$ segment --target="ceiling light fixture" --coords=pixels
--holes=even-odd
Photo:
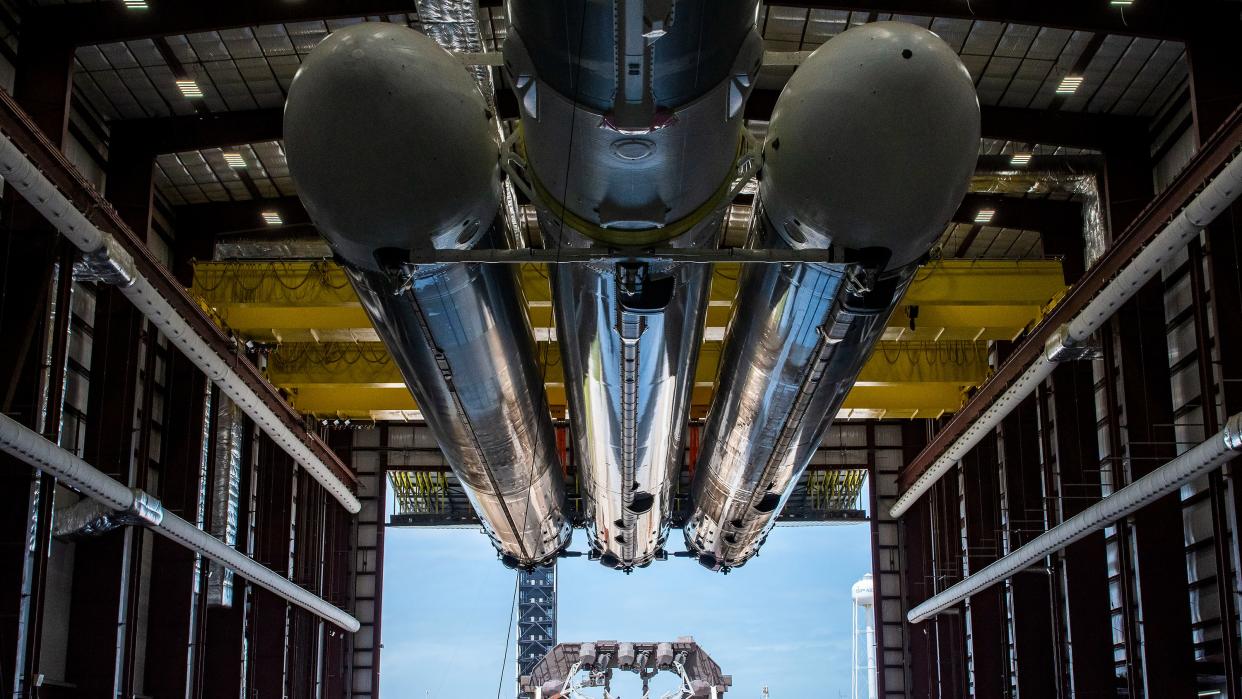
[[[976,215],[975,220],[975,224],[987,224],[991,222],[996,212],[994,209],[980,209]]]
[[[1120,7],[1127,7],[1133,5],[1134,0],[1110,0],[1110,5]]]
[[[279,213],[275,211],[265,211],[261,213],[262,218],[267,225],[283,225],[283,220]]]
[[[199,98],[203,97],[203,92],[195,80],[189,79],[177,79],[176,85],[183,95],[187,98]]]
[[[123,0],[123,3],[126,8],[132,10],[144,10],[149,9],[148,3],[144,0]]]
[[[244,158],[240,153],[234,152],[225,152],[223,155],[224,160],[229,167],[239,169],[247,167],[247,164]]]
[[[1056,90],[1056,94],[1066,95],[1075,93],[1079,88],[1083,82],[1083,76],[1066,75],[1061,81]]]
[[[1032,158],[1032,154],[1028,152],[1021,152],[1017,153],[1014,153],[1011,158],[1011,166],[1025,166],[1029,164]]]

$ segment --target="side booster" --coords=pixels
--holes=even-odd
[[[685,529],[686,545],[706,568],[728,571],[755,555],[877,341],[918,266],[964,196],[977,158],[980,131],[978,102],[970,76],[954,52],[933,33],[906,23],[880,22],[848,30],[813,53],[794,74],[776,104],[765,145],[757,207],[752,222],[751,245],[768,248],[829,249],[839,253],[842,264],[750,265],[740,278],[737,311],[727,333],[716,395],[709,413],[692,490],[693,510]]]
[[[643,247],[715,247],[743,144],[743,108],[762,57],[762,42],[754,30],[756,0],[573,0],[558,3],[514,0],[508,4],[512,25],[504,47],[505,67],[521,104],[520,139],[515,149],[528,193],[537,207],[545,248],[612,248],[628,259],[552,266],[552,283],[570,413],[593,556],[608,567],[629,571],[661,556],[671,521],[672,496],[683,458],[683,443],[711,276],[710,266],[641,260]]]
[[[333,33],[309,54],[292,83],[285,110],[285,143],[289,166],[307,210],[341,262],[377,330],[390,351],[452,469],[462,483],[505,563],[524,568],[548,562],[567,545],[571,532],[555,438],[520,288],[509,265],[411,265],[411,250],[503,248],[506,238],[500,207],[498,148],[486,103],[466,69],[431,39],[407,27],[365,22]]]

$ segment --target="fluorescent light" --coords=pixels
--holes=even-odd
[[[136,10],[144,10],[149,9],[146,0],[123,0],[123,4],[127,9]]]
[[[1115,6],[1124,7],[1133,5],[1133,0],[1110,0],[1110,5]],[[1208,695],[1201,695],[1199,696],[1210,696]],[[1219,692],[1216,693],[1219,694]]]
[[[1056,89],[1056,94],[1072,94],[1076,92],[1083,82],[1083,76],[1066,75]]]
[[[265,211],[261,213],[262,218],[267,225],[283,225],[283,220],[279,213],[275,211]]]
[[[1221,696],[1222,692],[1218,690],[1199,691],[1197,696],[1202,697]]]
[[[1018,153],[1014,153],[1011,158],[1011,166],[1025,166],[1029,164],[1033,155],[1028,152],[1020,152]]]
[[[225,152],[223,155],[224,160],[229,167],[238,169],[247,167],[247,164],[244,158],[240,153],[234,152]]]
[[[975,219],[975,224],[987,224],[991,222],[996,212],[994,209],[982,209],[977,212]]]
[[[176,82],[177,87],[186,98],[200,98],[204,96],[197,82],[191,79],[178,79]]]

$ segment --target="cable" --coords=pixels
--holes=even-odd
[[[515,622],[519,590],[520,576],[520,571],[515,577],[515,581],[514,592],[509,619],[506,632],[506,637],[502,653],[502,658],[496,696],[496,699],[500,699],[505,682],[505,668],[507,664],[511,637]]]
[[[555,239],[556,245],[558,266],[565,236],[565,215],[568,209],[565,203],[567,196],[571,171],[575,129],[578,110],[575,106],[571,115],[567,152],[571,157],[567,158],[561,200],[561,214]],[[538,466],[540,444],[542,437],[540,431],[536,431],[527,478],[527,486],[524,511],[522,521],[523,532],[525,532],[531,513],[535,476]],[[548,367],[553,366],[549,360],[551,341],[543,343],[537,363],[539,367],[539,381],[544,409],[550,415],[550,403],[547,397],[547,383]],[[580,56],[585,35],[586,13],[584,8],[579,27],[577,47],[579,54],[574,82],[574,104],[578,104],[581,87],[582,60]],[[548,280],[550,297],[554,297],[553,282],[545,271],[541,276]],[[566,483],[566,496],[562,504],[568,509],[568,488]],[[563,515],[567,520],[572,518],[567,510]],[[516,609],[517,591],[515,586],[514,604]],[[522,534],[514,530],[515,537],[522,538]],[[573,55],[573,47],[569,46],[568,54]],[[552,320],[554,328],[556,321],[554,310]],[[516,275],[519,287],[521,283],[520,275]],[[555,450],[555,433],[552,447]],[[566,35],[568,40],[569,33],[567,28]],[[544,232],[541,226],[541,238]],[[520,571],[517,578],[520,582]],[[559,354],[556,362],[560,362]],[[501,684],[503,687],[503,672]]]
[[[560,200],[560,213],[556,238],[557,259],[558,267],[560,260],[560,253],[566,236],[565,229],[565,219],[569,209],[568,194],[569,182],[572,168],[576,125],[579,108],[582,83],[581,76],[584,62],[582,58],[587,9],[584,5],[580,21],[577,46],[577,63],[574,79],[573,108],[570,119],[568,140],[566,146],[566,152],[567,156]],[[574,46],[568,46],[568,53],[572,58],[574,54]],[[570,35],[566,26],[566,40]],[[568,12],[564,19],[569,20]]]

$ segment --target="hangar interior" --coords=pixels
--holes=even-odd
[[[446,49],[477,88],[498,141],[533,140],[531,89],[510,63],[511,7],[494,0],[226,0],[203,7],[169,0],[0,0],[0,236],[0,386],[4,387],[0,441],[0,682],[7,697],[377,697],[381,650],[384,532],[387,527],[483,527],[509,556],[472,481],[457,471],[433,417],[414,397],[356,272],[291,172],[287,101],[299,70],[325,38],[365,23],[414,28]],[[958,57],[979,100],[979,136],[970,177],[852,377],[783,493],[749,534],[779,536],[780,526],[868,522],[872,535],[878,697],[1242,697],[1242,541],[1235,533],[1242,495],[1233,458],[1242,447],[1242,284],[1238,193],[1242,187],[1242,2],[816,1],[761,3],[753,20],[763,58],[741,88],[735,120],[749,143],[763,144],[787,83],[843,32],[893,20],[934,32]],[[511,170],[500,184],[499,215],[516,255],[454,259],[432,250],[406,264],[512,271],[518,327],[528,327],[554,479],[565,489],[560,527],[600,530],[575,425],[579,368],[559,316],[558,285],[594,263],[550,258],[546,212]],[[660,527],[705,532],[694,474],[722,439],[709,417],[731,366],[727,344],[752,300],[740,291],[750,268],[819,264],[827,258],[747,256],[766,181],[739,170],[703,258],[683,258],[703,275],[701,308],[673,443],[677,461]],[[529,671],[555,642],[555,595],[532,595],[516,658]],[[694,565],[670,558],[662,544],[629,560],[630,543],[587,553],[613,568]],[[652,506],[635,487],[616,522],[632,528]],[[524,590],[554,590],[555,576],[521,559]],[[730,560],[723,544],[698,562],[725,572],[754,553]],[[586,4],[655,12],[662,3],[579,1]],[[350,140],[341,135],[341,152],[315,155],[348,163]],[[402,131],[370,134],[400,151]],[[687,115],[663,132],[696,128]],[[914,147],[907,167],[926,165]]]

